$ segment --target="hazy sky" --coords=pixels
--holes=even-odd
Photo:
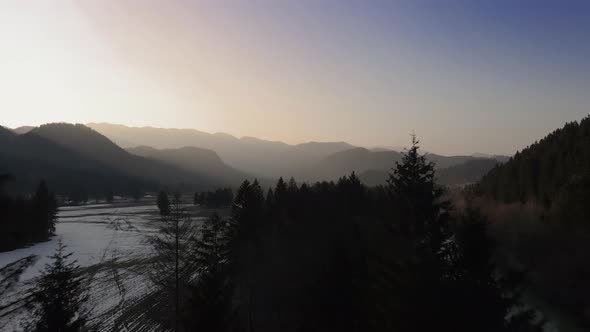
[[[512,153],[567,122],[577,120],[590,113],[590,1],[493,0],[371,1],[366,0],[166,1],[1,0],[0,5],[0,124],[11,127],[50,122],[105,122],[151,126],[192,128],[212,132],[222,131],[240,136],[245,135],[290,142],[341,140],[364,146],[397,146],[407,144],[411,130],[415,130],[427,150],[443,153]]]

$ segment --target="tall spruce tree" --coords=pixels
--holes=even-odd
[[[388,180],[389,189],[392,195],[394,205],[401,232],[410,239],[419,257],[414,257],[419,260],[435,260],[440,262],[445,254],[441,250],[451,237],[449,226],[449,213],[451,206],[450,201],[442,199],[443,189],[435,184],[435,178],[434,163],[426,161],[426,157],[418,152],[419,148],[419,141],[412,134],[412,147],[403,154],[402,162],[396,162],[396,166]]]
[[[519,309],[518,292],[506,282],[497,278],[491,260],[492,247],[485,233],[485,222],[475,213],[468,211],[466,215],[455,222],[455,228],[451,230],[450,203],[443,198],[443,190],[435,185],[434,164],[427,162],[425,156],[419,153],[418,141],[413,135],[411,148],[404,154],[401,162],[397,164],[389,179],[389,187],[399,227],[400,241],[407,241],[408,245],[398,260],[386,272],[391,293],[384,303],[391,301],[392,327],[399,330],[464,332],[473,331],[540,331],[532,312]]]
[[[181,319],[190,297],[187,291],[197,274],[198,265],[194,257],[197,234],[197,230],[189,214],[181,207],[180,195],[175,195],[169,216],[163,217],[158,232],[148,238],[153,250],[154,256],[151,262],[150,277],[152,281],[156,286],[160,295],[158,299],[160,302],[156,312],[150,312],[151,318],[164,329],[171,329],[175,331],[183,331]]]
[[[257,180],[251,183],[247,180],[242,183],[237,193],[228,222],[228,258],[231,263],[228,267],[235,283],[236,297],[239,306],[237,310],[238,320],[247,326],[247,330],[252,330],[254,322],[253,312],[255,308],[256,298],[257,277],[256,273],[259,269],[261,250],[261,231],[264,220],[264,195]]]
[[[200,236],[196,242],[196,259],[198,263],[199,276],[195,284],[192,288],[192,297],[189,304],[190,308],[189,315],[182,319],[187,323],[188,330],[202,331],[226,331],[231,317],[230,301],[232,292],[232,281],[228,272],[227,237],[227,225],[217,214],[213,214],[200,228]]]
[[[80,269],[75,260],[70,262],[71,253],[66,254],[65,251],[66,246],[59,241],[57,252],[49,258],[53,259],[51,264],[47,264],[38,282],[33,295],[33,311],[32,316],[35,320],[30,324],[29,328],[34,331],[52,332],[56,331],[71,332],[83,331],[88,318],[88,313],[85,308],[85,304],[87,300],[84,290],[83,278],[81,274]]]
[[[389,305],[394,308],[392,325],[402,330],[426,331],[441,325],[445,318],[444,310],[446,294],[444,284],[446,273],[447,259],[452,249],[451,233],[449,227],[449,215],[450,203],[442,198],[443,190],[435,184],[434,164],[426,161],[425,156],[419,153],[419,141],[412,134],[412,145],[403,155],[401,162],[397,162],[388,180],[388,185],[392,200],[397,231],[401,241],[407,244],[391,267],[395,270],[395,277],[390,280],[388,287],[393,287],[394,291],[385,302],[392,301]],[[390,269],[387,273],[394,273]]]

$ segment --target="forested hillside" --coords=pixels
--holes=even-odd
[[[141,177],[146,179],[150,179],[169,184],[172,183],[185,183],[189,184],[200,183],[206,183],[207,179],[198,175],[161,162],[156,160],[152,160],[133,155],[118,146],[107,138],[92,129],[80,124],[53,123],[44,125],[34,129],[30,133],[35,134],[70,150],[80,155],[108,166],[128,175]]]
[[[500,249],[497,254],[499,260],[505,268],[523,272],[539,294],[551,303],[577,313],[586,326],[590,326],[590,287],[587,282],[590,278],[590,174],[590,116],[578,122],[571,122],[519,152],[506,163],[495,167],[467,194],[492,218],[492,230]]]
[[[32,192],[42,179],[46,180],[56,194],[72,196],[86,196],[90,194],[103,196],[107,192],[126,194],[137,191],[158,188],[157,182],[153,180],[143,179],[137,176],[127,174],[88,156],[82,155],[32,132],[18,135],[9,130],[0,127],[0,174],[10,174],[15,180],[5,184],[8,191],[14,194],[20,193],[24,194]]]
[[[104,136],[92,129],[80,124],[75,125],[64,123],[54,123],[41,126],[32,130],[29,134],[35,134],[88,158],[131,177],[137,177],[167,185],[181,185],[185,187],[199,189],[210,189],[222,185],[227,185],[227,182],[204,174],[201,170],[181,168],[174,164],[153,158],[147,158],[129,153]]]
[[[584,223],[589,220],[588,204],[590,199],[590,116],[578,122],[572,122],[557,130],[518,153],[506,163],[495,168],[481,180],[477,189],[480,194],[504,203],[527,202],[533,201],[542,203],[545,208],[568,210],[571,218],[577,218]],[[580,214],[571,215],[575,211]]]
[[[221,159],[214,151],[195,147],[186,147],[175,149],[157,149],[145,146],[141,146],[133,148],[127,148],[126,151],[134,155],[161,161],[185,170],[208,177],[219,186],[236,186],[243,179],[248,177],[248,175],[225,164]]]
[[[0,126],[0,174],[11,174],[16,179],[7,185],[11,192],[27,194],[33,191],[40,180],[45,179],[57,195],[78,196],[85,200],[90,196],[94,198],[103,197],[107,194],[137,195],[146,191],[155,191],[164,185],[182,188],[189,190],[208,190],[223,186],[236,186],[246,175],[224,164],[214,152],[195,148],[187,148],[176,150],[165,150],[135,151],[138,155],[130,153],[87,126],[62,123],[54,123],[33,128],[22,135]]]
[[[34,195],[27,199],[19,197],[14,197],[6,194],[5,185],[13,179],[10,175],[0,174],[0,252],[12,249],[35,242],[46,240],[55,233],[55,224],[57,220],[57,203],[53,194],[51,194],[45,182],[41,181],[38,186]],[[2,281],[6,280],[2,277]]]

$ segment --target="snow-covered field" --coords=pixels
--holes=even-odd
[[[61,208],[58,215],[59,220],[56,226],[56,235],[49,241],[36,244],[31,247],[0,253],[0,267],[30,255],[36,255],[38,260],[22,274],[19,286],[15,288],[13,296],[0,299],[0,305],[4,304],[12,298],[22,296],[29,290],[31,284],[50,260],[48,257],[54,253],[59,241],[67,246],[66,251],[73,253],[72,257],[84,269],[89,281],[89,304],[93,319],[91,323],[101,331],[116,330],[136,330],[130,325],[134,322],[119,320],[123,307],[150,294],[150,283],[146,276],[144,266],[151,253],[151,249],[145,238],[156,230],[160,219],[155,205],[116,205],[99,204],[76,207]],[[17,328],[23,315],[11,317],[7,325],[0,321],[0,327],[4,325],[3,330],[11,331]],[[196,222],[200,222],[200,218],[192,218]]]
[[[112,207],[104,205],[88,205],[86,206],[61,208],[58,215],[59,221],[56,225],[56,235],[50,241],[36,244],[30,247],[7,252],[0,253],[0,267],[9,263],[32,254],[38,256],[38,261],[23,274],[22,279],[26,280],[38,275],[40,271],[49,260],[47,256],[53,255],[60,239],[67,246],[66,251],[73,253],[73,258],[77,260],[79,265],[86,266],[98,263],[106,257],[121,256],[146,250],[144,242],[144,232],[149,231],[149,220],[157,216],[156,206],[138,206]]]

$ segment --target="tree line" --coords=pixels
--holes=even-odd
[[[55,226],[57,210],[57,203],[54,195],[50,192],[44,180],[40,182],[35,192],[30,198],[9,196],[4,190],[5,185],[14,179],[9,175],[0,175],[0,251],[11,250],[32,243],[46,240],[55,232]]]
[[[195,192],[193,202],[196,205],[200,205],[204,206],[208,208],[215,208],[226,207],[231,206],[234,196],[231,188],[220,188],[213,191],[201,192]]]
[[[198,228],[187,227],[186,218],[177,214],[166,234],[177,234],[159,244],[168,274],[167,292],[170,296],[168,311],[157,310],[165,328],[180,331],[393,331],[541,331],[541,324],[533,312],[521,306],[519,289],[508,276],[499,277],[491,258],[493,246],[487,235],[485,218],[474,209],[458,214],[444,197],[444,190],[435,184],[434,166],[418,152],[418,142],[414,139],[412,147],[394,168],[387,185],[371,188],[365,187],[354,173],[335,182],[320,182],[313,185],[298,184],[293,178],[286,182],[281,178],[276,185],[265,193],[257,181],[244,181],[237,191],[229,217],[224,220],[215,214]]]

